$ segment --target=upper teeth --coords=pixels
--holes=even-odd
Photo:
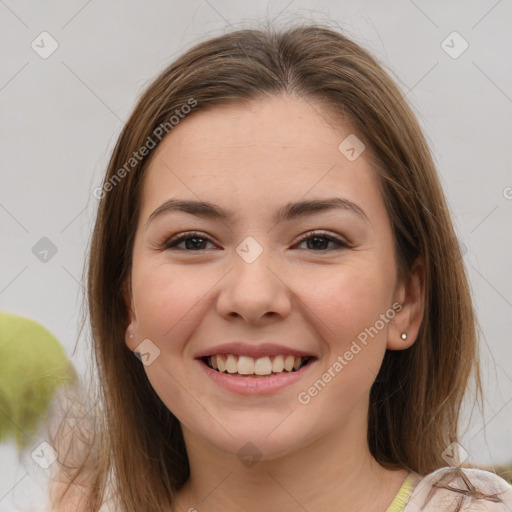
[[[226,372],[232,374],[239,373],[237,374],[248,375],[254,374],[259,375],[268,375],[272,373],[280,373],[284,370],[289,372],[293,369],[298,370],[307,357],[295,357],[292,355],[285,356],[281,355],[273,356],[267,356],[256,359],[248,356],[243,356],[219,354],[208,357],[210,365],[221,372]]]

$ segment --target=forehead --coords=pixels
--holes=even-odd
[[[333,196],[339,194],[349,200],[357,199],[361,207],[366,203],[380,200],[377,178],[369,163],[367,149],[355,160],[349,160],[339,147],[344,140],[355,135],[350,125],[339,120],[335,123],[323,105],[289,95],[255,100],[245,104],[215,106],[196,111],[173,128],[157,148],[144,179],[142,207],[145,220],[162,203],[172,197],[207,200],[218,203],[229,201],[226,207],[231,210],[257,204],[263,213],[265,205],[277,205],[294,200]]]
[[[237,155],[242,154],[246,157],[252,151],[259,154],[270,152],[273,158],[278,157],[277,149],[294,151],[294,155],[286,155],[290,158],[299,158],[303,150],[311,155],[315,148],[311,146],[312,141],[322,153],[329,147],[337,152],[341,136],[351,134],[351,129],[347,122],[342,122],[316,101],[288,95],[282,95],[255,99],[241,103],[209,106],[203,109],[197,109],[175,126],[157,149],[157,154],[168,153],[167,149],[172,145],[173,151],[193,149],[197,154],[211,154],[215,147],[229,148]],[[329,159],[329,153],[324,158]]]

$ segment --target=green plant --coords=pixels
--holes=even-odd
[[[58,387],[78,382],[77,374],[72,364],[68,359],[62,345],[52,333],[36,321],[16,315],[0,312],[0,443],[14,438],[19,453],[30,444],[41,423],[48,413],[50,404]]]

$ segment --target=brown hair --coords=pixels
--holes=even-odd
[[[407,350],[387,351],[370,395],[368,442],[372,455],[384,466],[410,469],[424,475],[445,465],[441,455],[448,444],[458,440],[459,413],[471,374],[475,378],[477,394],[482,402],[474,311],[464,265],[445,199],[427,143],[413,113],[395,83],[371,55],[354,42],[327,26],[306,24],[283,30],[239,30],[198,43],[169,66],[145,91],[121,133],[107,169],[89,254],[88,303],[100,385],[94,408],[96,420],[87,423],[83,446],[89,446],[87,460],[65,465],[63,453],[58,460],[69,480],[89,482],[83,488],[90,510],[97,510],[104,497],[108,473],[114,474],[114,491],[125,511],[160,511],[171,503],[174,494],[189,478],[189,467],[180,425],[152,388],[140,362],[125,345],[125,333],[129,320],[123,293],[130,273],[133,242],[139,214],[141,185],[153,152],[131,161],[135,152],[146,145],[159,126],[169,126],[169,119],[193,98],[197,106],[191,114],[210,106],[239,103],[271,95],[288,94],[329,105],[329,111],[350,122],[370,150],[393,229],[399,274],[405,277],[419,257],[425,266],[425,296],[424,317],[416,342]]]

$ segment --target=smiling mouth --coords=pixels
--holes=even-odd
[[[234,377],[257,378],[267,378],[273,376],[296,372],[317,359],[312,356],[302,357],[295,357],[292,355],[287,355],[267,356],[259,358],[254,358],[247,356],[239,356],[232,354],[217,354],[217,355],[201,357],[200,360],[211,369],[220,373],[228,374]]]

